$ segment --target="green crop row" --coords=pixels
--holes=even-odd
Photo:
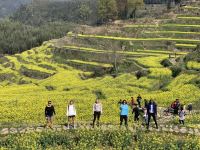
[[[109,68],[114,66],[110,64],[101,63],[93,62],[91,62],[79,60],[67,60],[70,62],[79,63],[80,64],[91,65],[103,67]]]
[[[122,37],[117,37],[109,36],[93,35],[89,35],[77,34],[77,37],[82,38],[91,38],[106,39],[113,40],[128,41],[172,41],[176,42],[189,43],[200,43],[200,40],[190,39],[185,39],[169,38],[138,38]],[[68,34],[68,36],[72,36],[70,35]],[[199,26],[200,28],[200,25]]]
[[[178,48],[192,48],[193,49],[197,47],[197,45],[193,44],[176,44],[174,45]]]
[[[161,50],[139,50],[138,48],[138,50],[131,52],[133,51],[116,51],[117,52],[115,53],[122,54],[130,56],[145,55],[143,56],[148,55],[154,55],[156,56],[164,54],[171,54],[175,53],[173,51]],[[85,47],[71,46],[65,46],[63,47],[71,50],[85,51],[89,52],[102,53],[112,53],[116,52],[113,50],[100,50],[92,48]],[[188,53],[185,52],[177,52],[177,55],[184,55]]]
[[[195,61],[190,61],[187,63],[187,67],[190,69],[200,70],[200,63]]]
[[[200,20],[200,17],[194,17],[190,16],[192,17],[186,16],[180,16],[182,17],[177,17],[177,19],[192,20]]]
[[[199,137],[188,135],[181,135],[169,133],[141,132],[143,131],[136,130],[136,132],[132,132],[128,130],[111,129],[109,130],[75,130],[60,132],[49,132],[24,134],[20,135],[19,134],[15,135],[10,135],[0,140],[0,147],[2,150],[7,149],[5,150],[18,149],[35,149],[39,150],[48,149],[55,149],[59,150],[66,149],[80,150],[80,149],[84,150],[89,149],[87,150],[114,149],[119,150],[123,149],[127,150],[129,149],[136,150],[140,149],[141,150],[149,150],[147,149],[155,150],[159,148],[159,150],[173,149],[176,150],[180,149],[185,150],[189,149],[192,150],[196,150],[200,149],[200,141]]]
[[[200,28],[200,25],[186,24],[158,24],[160,25],[154,24],[156,25],[127,25],[123,27],[126,28],[136,28],[141,27],[145,28],[152,27],[150,28],[164,27],[187,27]]]
[[[190,6],[186,6],[183,8],[194,10],[200,10],[200,7]]]
[[[200,35],[200,32],[188,32],[174,31],[146,31],[143,33],[150,34],[156,34],[154,33],[159,34],[189,34]]]

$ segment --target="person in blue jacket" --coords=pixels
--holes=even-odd
[[[120,126],[122,126],[123,121],[125,121],[125,125],[127,128],[128,124],[128,114],[129,108],[126,100],[123,100],[121,104],[120,105]]]

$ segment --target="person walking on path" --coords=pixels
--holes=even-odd
[[[93,129],[95,124],[96,118],[97,120],[97,126],[99,126],[99,123],[100,117],[102,113],[102,105],[99,101],[98,98],[95,102],[95,104],[93,106],[93,116],[94,114],[93,123]]]
[[[53,115],[57,114],[55,112],[54,106],[53,106],[51,101],[48,101],[48,103],[46,107],[45,106],[45,111],[46,123],[46,127],[50,127],[52,130],[53,120]]]
[[[134,108],[132,110],[132,114],[135,113],[134,117],[134,121],[138,121],[137,122],[139,121],[140,111],[140,110],[137,104],[136,104]]]
[[[182,106],[179,113],[179,123],[184,125],[185,116],[186,114]]]
[[[137,98],[137,102],[139,106],[139,108],[141,108],[141,104],[142,98],[140,94],[139,94]]]
[[[123,101],[120,106],[120,128],[122,125],[123,121],[125,121],[125,126],[128,127],[128,116],[129,108],[126,100],[123,100]]]
[[[76,110],[75,106],[73,101],[71,100],[67,107],[67,111],[66,114],[68,118],[68,125],[73,128],[75,128],[75,124]]]
[[[147,129],[149,129],[149,125],[151,117],[153,117],[153,119],[155,123],[157,130],[158,128],[158,126],[156,118],[157,116],[157,107],[156,103],[151,100],[150,99],[147,109],[148,118]]]

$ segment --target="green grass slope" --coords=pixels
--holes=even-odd
[[[73,33],[69,32],[66,37],[45,42],[40,46],[16,55],[9,56],[7,55],[0,57],[0,118],[1,126],[31,124],[44,123],[44,108],[48,100],[52,100],[55,106],[57,114],[55,118],[55,123],[65,123],[67,119],[65,115],[67,103],[71,100],[75,101],[77,108],[77,121],[90,121],[92,118],[92,105],[97,97],[102,101],[104,108],[104,112],[102,118],[102,122],[109,123],[114,123],[118,122],[118,100],[123,99],[130,100],[131,95],[135,97],[140,93],[144,99],[153,99],[161,106],[167,107],[174,99],[179,98],[182,104],[193,103],[198,103],[200,95],[199,82],[199,63],[198,59],[192,60],[193,59],[184,60],[185,55],[192,56],[188,53],[196,49],[200,41],[199,37],[200,25],[188,24],[189,19],[199,21],[199,17],[191,16],[191,18],[185,17],[175,19],[188,20],[180,24],[176,23],[163,23],[162,21],[156,25],[132,24],[128,23],[121,26],[108,25],[106,30],[97,30],[97,28],[85,27],[84,33]],[[78,31],[82,32],[83,28]]]

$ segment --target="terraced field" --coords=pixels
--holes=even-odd
[[[131,95],[135,97],[140,93],[144,99],[153,99],[157,102],[159,106],[167,107],[174,99],[179,98],[182,104],[187,104],[191,102],[195,104],[198,102],[200,96],[199,81],[199,62],[195,61],[190,61],[185,65],[182,63],[184,70],[180,74],[174,75],[173,67],[180,65],[181,61],[186,54],[197,48],[200,43],[200,25],[196,24],[189,24],[191,19],[195,22],[199,22],[199,17],[190,15],[190,18],[184,14],[179,14],[176,19],[169,20],[172,22],[161,22],[157,24],[127,24],[121,27],[117,27],[121,32],[116,37],[115,32],[95,34],[85,33],[74,33],[70,32],[63,38],[46,42],[42,45],[22,53],[11,56],[4,56],[0,58],[0,101],[2,105],[0,105],[0,127],[11,126],[20,126],[24,124],[37,124],[44,123],[44,108],[48,100],[52,100],[56,110],[55,123],[61,124],[65,123],[67,119],[65,115],[67,102],[74,99],[77,107],[78,121],[91,121],[92,117],[92,105],[97,97],[102,101],[104,108],[104,112],[102,118],[102,122],[107,123],[118,123],[118,100],[123,99],[130,100]],[[168,61],[169,66],[165,66],[162,61]],[[191,6],[184,9],[196,9]],[[112,32],[112,26],[108,26]],[[177,23],[180,19],[182,23]]]

